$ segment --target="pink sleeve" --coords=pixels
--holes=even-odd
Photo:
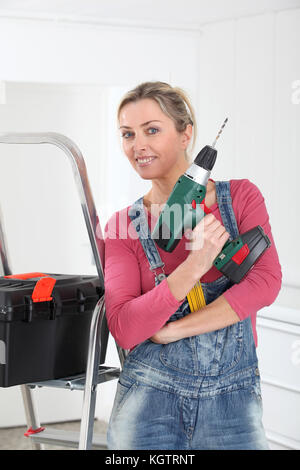
[[[236,217],[240,234],[245,232],[258,225],[262,226],[263,229],[271,241],[271,245],[239,284],[236,284],[227,290],[223,295],[240,318],[242,320],[249,316],[254,314],[263,307],[270,305],[274,302],[281,288],[282,274],[277,252],[272,234],[267,211],[263,196],[255,184],[246,179],[239,181],[239,184],[232,188],[233,207]]]
[[[130,349],[150,337],[163,327],[172,314],[175,313],[182,302],[178,302],[173,295],[170,290],[166,279],[152,289],[141,295],[141,277],[138,259],[130,245],[130,240],[119,239],[117,231],[113,233],[110,228],[108,231],[109,221],[105,228],[105,273],[105,295],[106,315],[109,329],[119,346],[125,349]]]

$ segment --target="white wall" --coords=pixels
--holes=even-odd
[[[219,155],[214,171],[215,178],[249,178],[260,188],[265,198],[270,217],[271,225],[283,268],[284,286],[277,302],[283,305],[300,308],[300,280],[299,269],[300,255],[298,251],[290,249],[300,228],[299,217],[290,217],[299,199],[297,191],[299,165],[300,135],[300,105],[292,103],[292,86],[300,76],[299,43],[300,10],[294,10],[209,25],[202,29],[200,59],[199,82],[200,96],[199,105],[200,125],[203,130],[201,144],[207,143],[214,131],[215,121],[221,122],[225,115],[229,115],[229,122],[219,143]]]
[[[46,272],[96,274],[78,195],[69,161],[63,152],[52,145],[2,145],[0,149],[1,166],[0,179],[0,199],[12,272],[17,273],[37,271]],[[104,126],[101,111],[105,103],[102,88],[97,87],[18,83],[10,82],[6,84],[5,104],[0,105],[0,132],[18,131],[23,132],[42,132],[49,131],[62,133],[74,140],[82,150],[90,176],[95,202],[99,206],[101,199],[100,188],[101,184],[100,160],[99,155],[103,154],[100,129]],[[56,390],[41,389],[37,391],[42,421],[53,421],[64,418],[75,419],[80,415],[82,397],[79,394]],[[25,421],[19,386],[1,390],[0,419],[1,426],[16,425]]]
[[[123,91],[144,80],[163,79],[188,90],[197,111],[199,134],[196,150],[213,140],[220,124],[227,115],[230,121],[218,144],[219,156],[214,171],[213,179],[248,178],[258,185],[265,197],[274,236],[283,269],[284,284],[274,306],[261,313],[261,318],[284,323],[287,309],[293,309],[293,324],[297,326],[300,304],[299,250],[295,249],[299,230],[297,178],[299,172],[300,122],[300,72],[299,52],[300,10],[291,10],[213,23],[202,27],[200,34],[175,31],[149,30],[59,24],[52,22],[17,21],[0,19],[0,80],[26,83],[79,84],[83,94],[87,93],[88,108],[84,118],[84,136],[81,123],[82,113],[77,111],[76,100],[64,101],[64,111],[52,109],[42,115],[37,129],[37,121],[31,119],[25,128],[15,130],[38,130],[44,126],[55,125],[55,118],[62,113],[72,113],[72,125],[62,116],[57,130],[67,132],[81,146],[87,161],[99,214],[104,214],[102,226],[110,213],[129,204],[148,187],[146,183],[138,181],[119,149],[114,128],[114,110]],[[262,364],[262,375],[278,374],[277,378],[296,390],[292,407],[287,409],[290,413],[291,427],[279,417],[274,424],[274,412],[286,398],[283,387],[277,387],[271,394],[266,382],[263,389],[267,402],[265,424],[269,433],[286,434],[295,447],[300,446],[299,426],[296,415],[299,404],[298,384],[292,381],[299,373],[299,364],[293,362],[292,373],[287,379],[279,374],[289,366],[291,346],[282,335],[274,339],[272,324],[259,325],[259,354]],[[102,419],[109,419],[116,382],[100,386],[97,414]],[[269,356],[274,343],[285,349],[277,369],[270,371],[268,363],[263,360]],[[23,113],[27,91],[34,100],[34,85],[15,85],[16,94],[22,94]],[[118,365],[118,360],[113,342],[110,337],[107,364]],[[13,408],[8,391],[0,390],[0,406]],[[90,110],[96,121],[98,116],[101,129],[90,127]],[[49,104],[52,87],[43,96],[42,101]],[[67,86],[62,91],[62,101],[69,95],[71,87]],[[57,104],[60,85],[55,85]],[[47,415],[46,399],[41,412]],[[2,420],[3,412],[0,407],[1,422],[6,424],[10,421]],[[296,329],[292,341],[297,341],[298,333]],[[97,87],[104,87],[106,93],[99,92]],[[63,179],[59,178],[57,184],[61,187]],[[0,116],[5,116],[5,104]],[[276,315],[276,308],[280,308],[280,316]],[[105,189],[98,192],[98,185]],[[16,121],[25,124],[16,116]]]
[[[220,123],[228,114],[229,122],[219,142],[219,155],[214,170],[215,179],[248,178],[258,186],[265,198],[271,225],[283,272],[283,285],[275,304],[258,312],[258,353],[262,378],[262,386],[264,409],[264,421],[271,448],[290,449],[300,449],[300,389],[299,385],[300,369],[300,274],[299,269],[300,253],[296,246],[300,229],[298,184],[300,143],[300,10],[293,10],[210,24],[203,28],[200,43],[199,72],[199,116],[202,133],[200,147],[210,140],[217,119]]]
[[[90,272],[92,259],[88,245],[88,238],[70,163],[64,153],[54,145],[2,145],[1,150],[2,170],[0,174],[0,199],[13,272],[25,272],[32,269],[50,272]],[[104,143],[101,137],[104,120],[102,114],[105,103],[104,89],[100,87],[73,86],[50,84],[34,84],[7,82],[6,87],[6,104],[0,105],[0,122],[1,132],[59,132],[66,135],[75,141],[83,152],[89,173],[96,205],[101,204],[101,176],[100,157],[103,153]]]
[[[181,85],[195,97],[197,90],[197,34],[162,30],[147,31],[131,29],[62,24],[50,22],[8,20],[0,17],[0,79],[7,84],[2,89],[0,111],[0,131],[38,132],[49,131],[63,133],[75,141],[83,153],[102,227],[113,212],[129,204],[147,187],[130,168],[120,150],[115,127],[117,103],[124,91],[144,80],[162,80]],[[94,273],[84,225],[78,198],[69,165],[61,151],[52,146],[2,146],[0,150],[5,170],[1,172],[0,196],[12,266],[15,272],[41,271]],[[74,392],[67,398],[65,392],[43,389],[37,391],[42,422],[80,418],[82,394]],[[0,389],[0,426],[18,425],[24,421],[18,387],[6,390]],[[115,381],[100,387],[97,409],[97,416],[108,421],[116,385]],[[120,366],[114,341],[110,338],[106,364]],[[189,74],[182,67],[181,56],[189,65]],[[58,399],[62,406],[57,407]],[[55,247],[54,254],[50,247]]]
[[[270,308],[261,309],[257,322],[257,327],[259,340],[258,355],[260,368],[262,376],[263,418],[268,438],[273,449],[300,449],[300,433],[299,419],[300,411],[300,375],[299,371],[300,365],[300,310],[285,307],[274,305]]]

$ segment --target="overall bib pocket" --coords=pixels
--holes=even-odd
[[[198,362],[196,348],[195,337],[189,337],[181,340],[163,345],[161,351],[160,356],[160,360],[162,364],[176,371],[183,373],[187,375],[197,376],[199,374],[198,367]]]
[[[196,345],[199,367],[199,374],[207,376],[217,376],[229,372],[239,361],[241,357],[243,348],[243,322],[238,322],[238,323],[219,330],[196,336]]]

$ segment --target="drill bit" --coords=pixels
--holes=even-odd
[[[228,120],[228,118],[226,118],[223,124],[220,129],[218,134],[215,140],[212,145],[212,148],[215,148],[215,146],[217,142],[217,141],[219,138]]]

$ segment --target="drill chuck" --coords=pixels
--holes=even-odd
[[[211,171],[215,163],[217,156],[217,150],[214,148],[210,146],[206,145],[199,153],[196,157],[194,161],[195,164],[201,167],[206,170]]]

